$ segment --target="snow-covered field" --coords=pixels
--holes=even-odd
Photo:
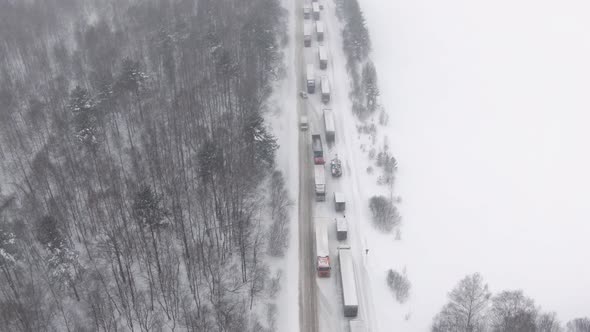
[[[387,133],[399,165],[395,192],[404,198],[400,208],[403,216],[402,241],[393,242],[393,236],[381,236],[363,226],[372,248],[368,258],[379,331],[425,331],[446,299],[446,293],[466,274],[480,272],[493,290],[521,289],[545,310],[556,311],[562,321],[590,314],[590,158],[588,152],[590,141],[590,38],[590,2],[582,0],[547,1],[519,0],[480,1],[464,0],[418,0],[406,1],[360,0],[373,42],[373,59],[378,70],[382,104],[389,110],[390,123]],[[395,305],[385,286],[385,270],[391,267],[401,269],[405,266],[413,286],[410,300],[403,306]]]

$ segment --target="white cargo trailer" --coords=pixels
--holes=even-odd
[[[310,19],[311,17],[311,15],[312,9],[310,5],[304,5],[303,7],[303,11],[304,19]]]
[[[350,247],[341,247],[339,250],[339,260],[341,281],[343,298],[343,311],[345,317],[356,317],[358,313],[358,300],[352,253]]]
[[[311,46],[312,34],[312,27],[310,23],[304,23],[304,45],[305,47],[309,47]]]
[[[325,172],[324,165],[314,165],[314,181],[315,187],[316,201],[325,201],[326,199],[326,187]]]
[[[344,194],[341,192],[334,192],[334,198],[335,210],[338,211],[344,211],[345,209],[345,205],[346,203]]]
[[[306,67],[306,80],[307,92],[311,94],[315,93],[315,77],[314,68],[313,64],[307,64]]]
[[[334,115],[332,110],[330,109],[325,109],[323,110],[326,139],[328,141],[333,141],[335,138],[335,128]]]
[[[320,83],[321,87],[321,96],[322,102],[327,103],[330,101],[330,87],[329,82],[327,76],[322,76],[321,79]]]
[[[328,56],[325,46],[320,46],[318,49],[318,53],[320,65],[320,69],[325,69],[327,68]]]
[[[320,7],[318,2],[313,2],[312,5],[312,9],[313,15],[315,20],[319,20],[320,18]]]
[[[316,233],[315,234],[316,239],[317,271],[319,277],[330,277],[330,271],[331,271],[329,255],[329,245],[327,225],[321,221],[322,220],[317,218],[314,220]]]
[[[319,21],[317,21],[316,24],[316,31],[318,43],[324,40],[324,27],[323,22]]]
[[[347,235],[348,227],[347,222],[345,218],[336,218],[336,226],[337,236],[337,240],[342,241],[346,240],[347,239]]]

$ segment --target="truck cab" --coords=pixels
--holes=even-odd
[[[300,121],[299,126],[302,131],[304,131],[308,130],[309,127],[308,122],[308,117],[304,115],[300,117]]]

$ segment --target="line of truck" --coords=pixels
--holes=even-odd
[[[324,24],[320,19],[320,7],[317,1],[313,1],[311,6],[307,5],[304,6],[304,18],[309,20],[312,16],[315,20],[315,31],[318,43],[324,42],[325,31]],[[328,103],[330,100],[330,83],[327,76],[322,75],[319,80],[322,103]],[[313,65],[307,63],[306,70],[307,92],[311,94],[315,93],[315,84],[316,86],[315,71],[308,69],[313,67]],[[312,43],[313,25],[314,23],[310,22],[304,22],[303,29],[303,39],[305,47],[311,47]],[[320,65],[320,69],[324,70],[327,69],[328,59],[328,55],[325,47],[320,44],[317,50]]]
[[[339,277],[342,288],[343,311],[344,317],[357,317],[359,307],[353,256],[350,246],[338,246]],[[325,170],[326,162],[321,134],[314,132],[311,136],[311,142],[313,154],[313,168],[315,200],[319,202],[326,201],[327,189]],[[332,263],[330,259],[329,248],[328,224],[315,216],[314,220],[315,232],[316,266],[318,277],[331,277]],[[324,42],[325,36],[325,28],[324,23],[320,21],[320,13],[321,7],[318,0],[312,0],[311,4],[306,4],[303,9],[304,17],[304,47],[311,47],[312,43],[313,23],[315,23],[315,31],[318,43]],[[323,104],[329,104],[331,100],[330,83],[326,75],[321,75],[319,81],[316,78],[316,72],[313,64],[307,64],[305,69],[306,79],[306,90],[308,94],[315,94],[317,84],[319,84],[320,99]],[[326,142],[331,143],[336,141],[335,112],[330,108],[323,108],[323,120]],[[348,241],[348,226],[346,218],[342,215],[333,219],[337,241]],[[346,208],[346,198],[343,192],[334,191],[334,211],[339,212],[344,212]],[[317,49],[320,70],[326,70],[328,65],[328,53],[326,47],[320,44]],[[330,162],[330,169],[333,177],[340,177],[342,173],[342,164],[337,155]],[[350,320],[349,325],[351,332],[365,332],[364,322],[357,320]],[[308,129],[308,119],[302,117],[300,124],[303,131]]]

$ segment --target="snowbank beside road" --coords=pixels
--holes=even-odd
[[[295,38],[291,38],[283,51],[284,56],[285,76],[276,87],[269,104],[274,105],[275,110],[267,117],[274,134],[277,138],[279,146],[277,153],[277,168],[283,172],[289,196],[294,204],[290,209],[289,238],[289,244],[284,258],[276,259],[274,269],[282,270],[280,285],[281,289],[277,296],[276,303],[278,308],[277,331],[296,332],[300,331],[299,324],[299,302],[298,298],[299,272],[298,255],[299,249],[298,242],[298,198],[299,186],[298,149],[297,110],[296,106],[297,76],[295,72],[296,68],[293,66],[295,54]],[[287,33],[290,38],[295,36],[294,12],[296,9],[293,2],[283,1],[283,7],[289,10],[288,25]]]

